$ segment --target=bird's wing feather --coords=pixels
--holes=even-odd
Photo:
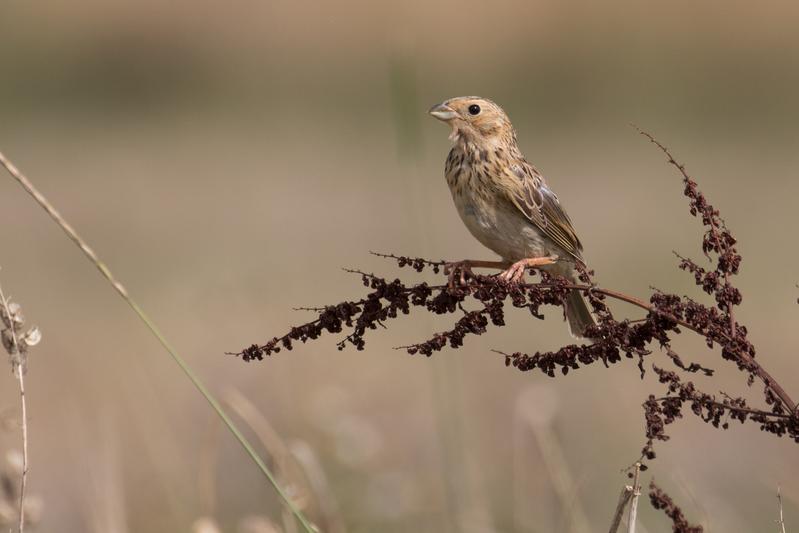
[[[543,179],[528,163],[524,165],[513,165],[510,170],[511,186],[508,188],[510,199],[517,208],[550,239],[568,253],[582,262],[582,246],[567,214],[561,205],[557,197],[546,185]]]

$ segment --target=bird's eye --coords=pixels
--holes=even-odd
[[[468,111],[471,115],[477,115],[479,114],[481,110],[480,106],[476,104],[473,104],[469,106]]]

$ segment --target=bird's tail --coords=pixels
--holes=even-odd
[[[565,300],[565,316],[572,336],[579,338],[589,338],[584,332],[588,326],[596,325],[597,321],[583,296],[579,290],[572,290]]]

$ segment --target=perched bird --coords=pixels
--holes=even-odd
[[[577,265],[584,265],[581,244],[569,218],[554,192],[548,187],[543,177],[525,158],[518,147],[515,130],[505,112],[495,102],[479,97],[457,97],[433,106],[428,113],[452,127],[450,138],[455,143],[446,160],[445,176],[460,217],[473,236],[504,259],[500,262],[467,260],[450,265],[449,272],[452,277],[459,273],[462,283],[473,267],[503,268],[502,277],[511,282],[521,282],[527,267],[537,267],[572,280],[578,280]],[[585,328],[597,323],[580,292],[573,289],[565,303],[565,314],[572,336],[585,337]]]

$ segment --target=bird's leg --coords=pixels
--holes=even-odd
[[[514,283],[522,282],[527,268],[532,267],[537,267],[554,264],[557,260],[559,256],[553,255],[552,256],[528,258],[523,259],[516,262],[500,274],[500,277],[506,281]]]
[[[466,286],[467,278],[473,276],[472,268],[484,268],[507,269],[511,263],[504,261],[464,260],[445,264],[444,269],[444,273],[448,275],[448,284],[451,289],[454,289],[458,281],[460,286]]]

